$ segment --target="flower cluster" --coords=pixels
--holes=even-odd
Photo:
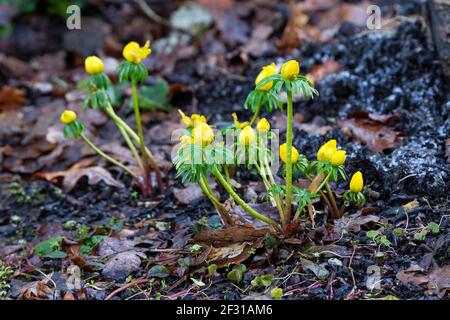
[[[61,121],[64,125],[64,133],[67,138],[80,138],[84,141],[98,154],[110,162],[124,170],[134,177],[136,182],[144,195],[148,195],[151,191],[151,171],[155,172],[159,188],[162,190],[162,179],[159,167],[155,159],[150,151],[145,145],[140,116],[137,87],[137,83],[144,81],[148,75],[147,68],[142,62],[151,52],[149,40],[142,48],[137,42],[130,42],[124,47],[123,52],[124,61],[120,65],[118,69],[120,82],[131,82],[133,104],[135,115],[137,132],[132,129],[128,124],[117,115],[111,102],[112,100],[110,94],[111,82],[107,74],[104,73],[104,63],[98,56],[90,56],[85,59],[85,70],[90,76],[86,82],[86,97],[84,101],[83,108],[102,109],[110,118],[115,124],[122,135],[128,147],[132,153],[140,170],[140,174],[137,174],[131,169],[105,153],[84,135],[85,126],[77,117],[76,113],[70,110],[64,111],[61,115]]]
[[[341,209],[330,186],[331,182],[338,183],[340,179],[347,180],[347,175],[344,167],[347,156],[345,150],[338,149],[337,141],[333,139],[325,143],[317,152],[317,160],[309,160],[292,145],[293,104],[292,99],[293,94],[302,94],[304,98],[311,98],[318,94],[308,79],[300,75],[300,66],[297,61],[291,60],[283,63],[279,73],[274,63],[262,68],[255,81],[256,88],[247,96],[246,107],[254,111],[251,121],[240,121],[235,113],[232,114],[233,125],[214,132],[213,127],[208,124],[205,116],[196,114],[187,117],[180,109],[181,120],[186,126],[186,133],[180,139],[180,147],[174,160],[178,176],[185,182],[197,182],[205,194],[212,202],[225,225],[234,224],[226,207],[212,190],[210,184],[211,178],[219,182],[232,199],[252,216],[270,225],[276,232],[285,233],[290,223],[300,218],[301,214],[308,213],[314,224],[314,203],[322,203],[327,207],[330,219],[339,218],[343,213],[344,204]],[[266,198],[279,214],[279,221],[259,212],[242,199],[236,190],[236,183],[232,176],[243,164],[247,170],[255,171],[261,178],[266,189]],[[287,97],[287,125],[286,142],[279,146],[279,156],[283,165],[281,172],[285,184],[279,184],[276,176],[278,172],[272,167],[276,161],[275,154],[268,146],[268,142],[275,140],[269,121],[265,118],[258,118],[263,106],[268,113],[274,109],[282,109],[283,105],[279,96],[284,87]],[[364,205],[362,190],[362,175],[358,172],[353,177],[350,184],[350,190],[345,193],[345,199],[359,205]],[[293,184],[293,179],[306,179],[311,181],[310,187],[305,189]],[[225,144],[221,139],[231,131],[234,135],[232,139]],[[291,218],[292,208],[295,207],[295,214]],[[314,200],[320,197],[323,201]]]

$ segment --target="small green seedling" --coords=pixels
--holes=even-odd
[[[274,299],[278,300],[282,299],[283,295],[283,290],[280,288],[273,288],[270,293],[271,297]]]

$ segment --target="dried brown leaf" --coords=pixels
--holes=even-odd
[[[378,121],[374,120],[374,116],[367,113],[367,117],[353,117],[343,120],[338,120],[337,123],[345,133],[353,137],[357,141],[366,144],[369,150],[376,152],[382,152],[383,150],[397,148],[400,144],[400,139],[401,135],[399,132],[395,131],[388,126]]]
[[[0,110],[7,110],[15,108],[17,106],[25,104],[26,101],[25,94],[24,90],[17,89],[7,85],[6,85],[1,88],[0,93]]]
[[[40,172],[34,175],[35,177],[51,181],[62,178],[64,188],[68,191],[72,190],[80,179],[85,175],[88,179],[88,184],[93,185],[97,184],[101,181],[104,181],[108,185],[120,188],[124,188],[124,185],[120,182],[113,178],[111,174],[107,170],[103,168],[98,166],[84,167],[82,160],[80,163],[74,165],[67,170],[60,171],[54,172]]]

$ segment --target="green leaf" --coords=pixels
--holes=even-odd
[[[239,283],[243,280],[244,275],[246,271],[246,266],[242,264],[235,266],[229,273],[228,271],[227,277],[229,280],[234,282]]]
[[[168,276],[169,276],[169,270],[164,266],[160,265],[156,265],[152,267],[151,267],[147,274],[148,278],[153,278],[151,277],[158,278],[164,278]]]
[[[438,234],[440,230],[439,230],[440,228],[438,224],[434,222],[430,222],[429,224],[428,222],[428,228],[430,228],[431,232],[434,234]]]
[[[61,251],[61,245],[63,238],[64,237],[58,236],[47,239],[35,246],[34,251],[39,255],[43,257],[54,258],[64,258],[68,255]]]
[[[414,239],[420,241],[421,241],[425,240],[426,236],[428,233],[429,232],[425,229],[423,229],[419,232],[414,234]]]
[[[139,93],[139,105],[142,110],[148,110],[152,111],[156,110],[169,111],[173,108],[168,104],[169,84],[163,79],[161,78],[156,80],[155,84],[151,86],[141,86]]]
[[[208,274],[210,277],[215,275],[217,270],[217,266],[216,264],[213,264],[209,265],[207,269],[208,269]]]
[[[201,287],[205,286],[205,283],[199,280],[195,280],[197,279],[191,277],[190,279],[194,282],[193,283],[199,287]]]
[[[280,300],[283,296],[283,290],[280,288],[273,288],[270,293],[271,297],[277,300]]]
[[[255,277],[251,282],[252,285],[255,286],[263,286],[267,287],[271,285],[273,279],[273,275],[271,274],[265,274],[267,275],[263,275]]]
[[[374,240],[379,236],[379,234],[378,230],[371,230],[366,232],[366,236],[371,239]]]

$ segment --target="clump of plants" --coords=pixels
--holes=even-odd
[[[186,115],[180,110],[181,117],[186,126],[185,133],[181,136],[176,156],[173,159],[177,172],[183,183],[196,182],[211,201],[219,214],[224,225],[229,226],[236,223],[226,207],[212,190],[210,183],[212,179],[218,181],[235,202],[253,217],[271,226],[276,233],[285,234],[290,224],[299,220],[302,215],[308,214],[314,224],[315,204],[321,202],[328,210],[330,219],[339,218],[343,213],[344,204],[352,203],[358,206],[364,205],[365,199],[363,193],[363,177],[361,172],[356,172],[350,182],[350,188],[344,195],[344,203],[339,207],[338,202],[331,188],[330,182],[337,183],[340,179],[347,180],[347,174],[345,170],[346,151],[338,148],[336,140],[332,139],[323,145],[317,152],[317,159],[308,159],[293,146],[293,95],[300,95],[305,99],[310,99],[319,94],[309,80],[300,74],[300,67],[297,61],[291,60],[284,63],[279,72],[274,63],[263,67],[255,81],[255,89],[249,93],[245,103],[245,108],[254,111],[250,121],[241,122],[233,113],[233,125],[219,130],[208,124],[205,115],[194,114],[190,116]],[[278,212],[278,218],[273,218],[256,210],[240,196],[236,190],[232,174],[240,170],[255,171],[260,177],[266,189],[267,202]],[[275,110],[282,110],[286,109],[286,142],[279,143],[276,131],[271,129],[269,121],[265,118],[258,119],[262,110],[269,113]],[[298,187],[295,182],[301,178],[310,180],[309,188]],[[283,92],[286,96],[286,107],[280,97]],[[283,183],[275,176],[281,174]],[[280,157],[282,166],[278,167]]]
[[[155,174],[159,189],[163,190],[163,181],[157,161],[150,151],[146,146],[142,125],[138,92],[138,85],[143,83],[148,76],[148,71],[143,61],[151,52],[149,40],[142,47],[136,42],[132,41],[123,48],[123,56],[125,60],[120,63],[117,70],[119,82],[128,84],[131,88],[136,131],[129,126],[117,113],[112,103],[112,83],[108,75],[104,73],[104,63],[98,56],[90,56],[85,59],[85,70],[90,76],[87,82],[86,96],[84,102],[83,109],[89,108],[103,111],[115,124],[136,161],[139,173],[104,152],[89,139],[84,133],[86,127],[77,117],[76,113],[71,110],[65,110],[61,115],[61,120],[64,124],[64,134],[66,138],[80,138],[101,157],[123,170],[133,177],[145,197],[152,192],[152,173]]]

